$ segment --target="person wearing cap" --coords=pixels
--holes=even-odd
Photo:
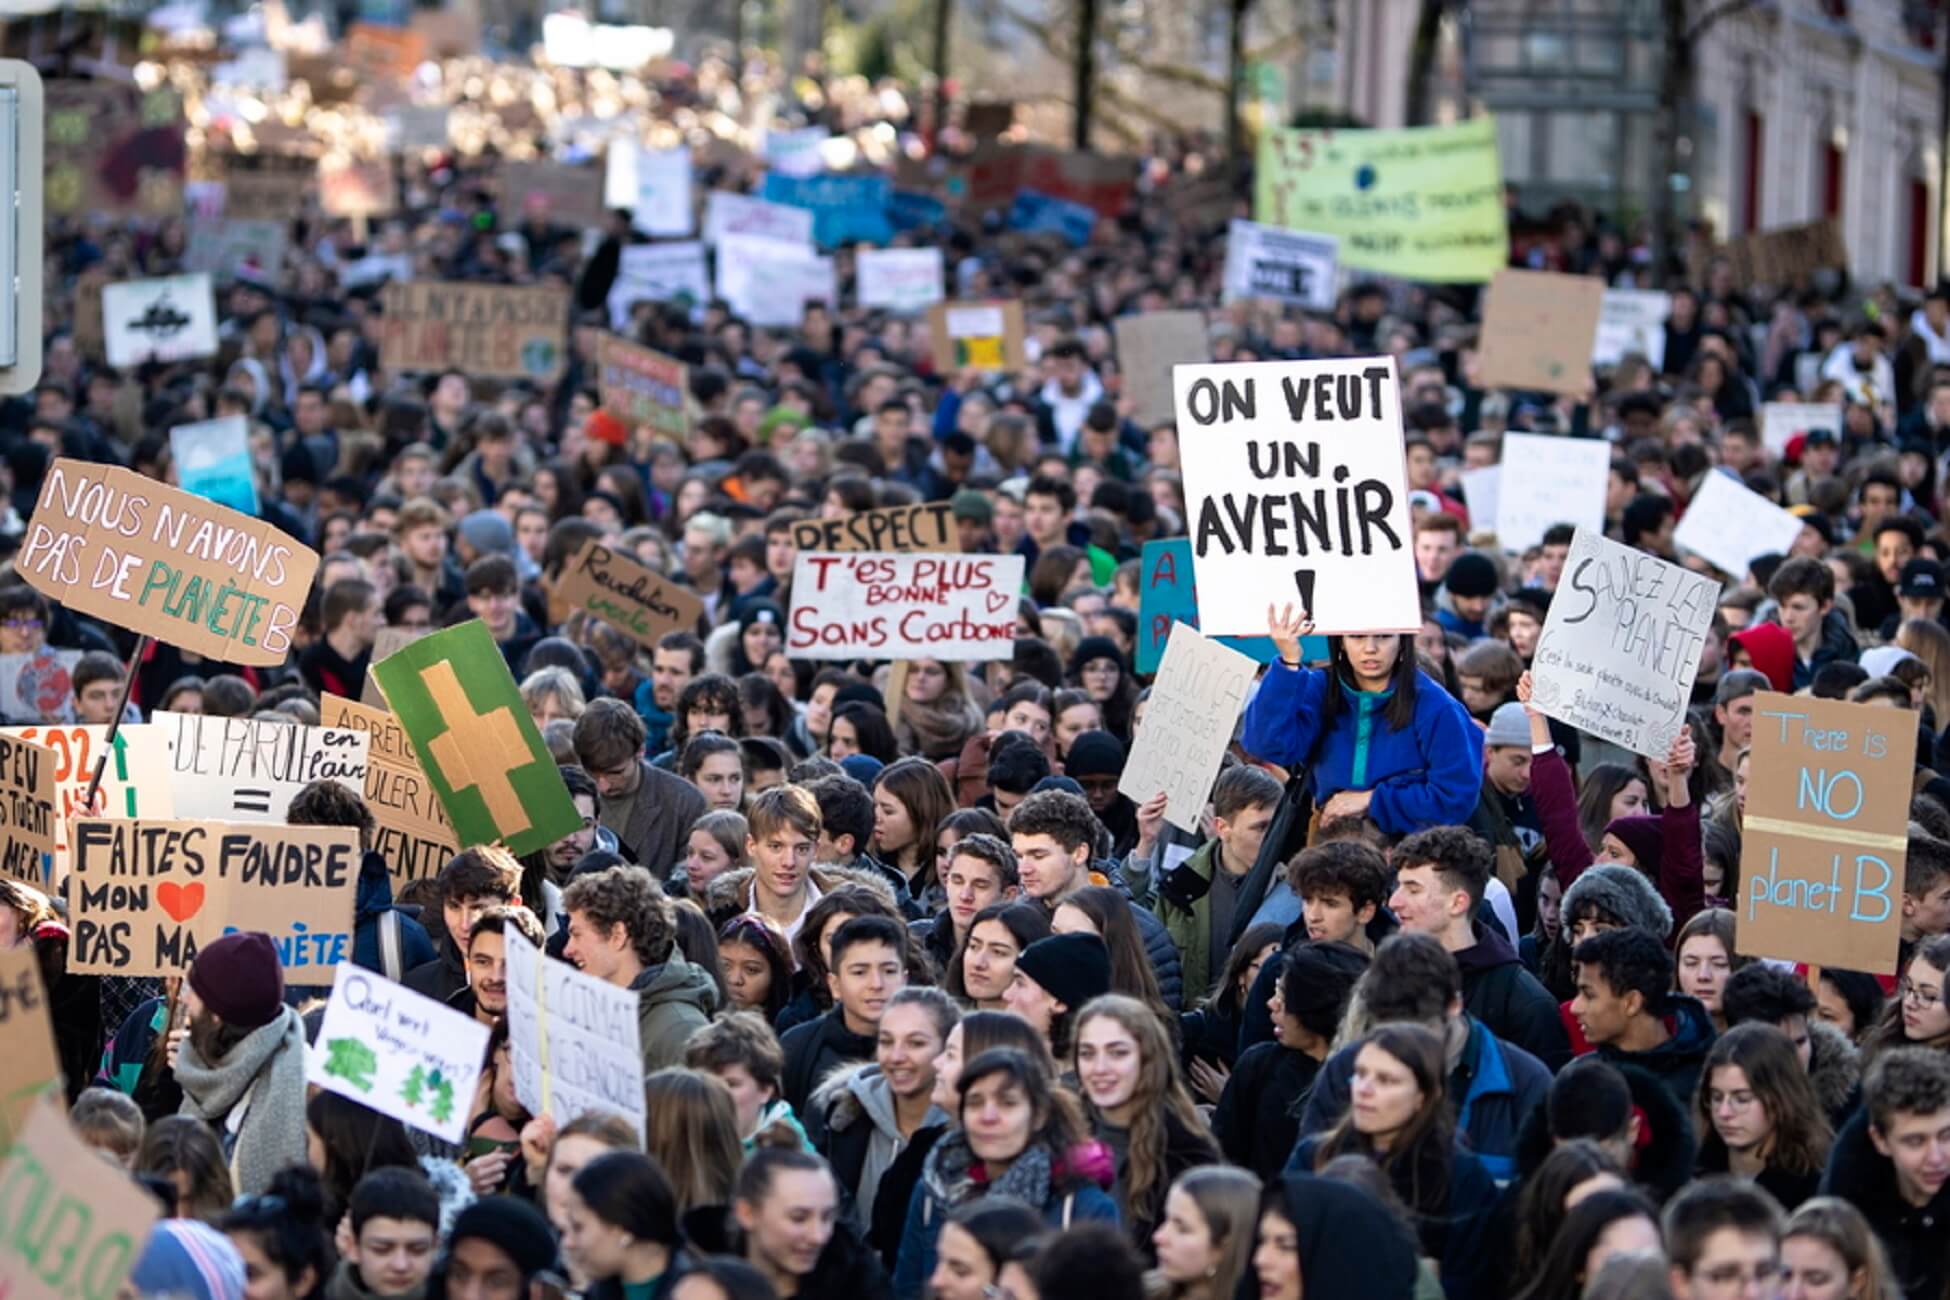
[[[1056,1061],[1068,1060],[1075,1016],[1089,1001],[1111,991],[1111,967],[1108,949],[1103,939],[1092,933],[1055,934],[1032,943],[1018,954],[1011,983],[1003,995],[1008,1010],[1023,1018],[1045,1038]]]
[[[427,1300],[529,1300],[532,1283],[557,1269],[558,1257],[557,1236],[540,1210],[527,1201],[504,1194],[478,1199],[455,1215],[445,1250],[428,1282]]]
[[[275,945],[263,932],[227,934],[197,952],[182,993],[188,1027],[171,1031],[168,1050],[173,1072],[184,1093],[183,1113],[205,1121],[224,1138],[238,1195],[264,1192],[277,1170],[307,1158],[305,1117],[305,1038],[302,1020],[283,1002],[284,978]]]
[[[1939,561],[1918,556],[1909,560],[1902,567],[1896,580],[1897,613],[1884,623],[1878,632],[1884,641],[1893,640],[1902,623],[1915,619],[1942,623],[1945,591],[1945,571]]]
[[[1532,759],[1530,725],[1521,703],[1506,701],[1493,712],[1485,732],[1483,781],[1476,808],[1465,824],[1493,847],[1497,878],[1514,892],[1534,892],[1534,883],[1527,891],[1519,887],[1542,857],[1541,824],[1530,796]]]
[[[1448,597],[1447,607],[1437,606],[1435,619],[1444,630],[1472,640],[1486,636],[1486,622],[1499,586],[1499,577],[1495,561],[1479,551],[1465,551],[1451,563],[1443,579],[1442,586]]]
[[[1713,710],[1714,730],[1720,735],[1720,746],[1714,758],[1726,773],[1732,773],[1739,754],[1752,744],[1755,693],[1775,689],[1769,679],[1760,672],[1749,669],[1737,669],[1722,676],[1715,692]]]

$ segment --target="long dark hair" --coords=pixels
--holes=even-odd
[[[1884,1008],[1881,1020],[1861,1038],[1861,1057],[1865,1071],[1873,1058],[1889,1048],[1913,1045],[1907,1034],[1903,1013],[1904,999],[1899,992],[1891,995]],[[1934,936],[1918,945],[1900,973],[1905,981],[1909,978],[1909,970],[1919,961],[1940,972],[1950,973],[1950,934]]]
[[[575,1174],[570,1185],[597,1218],[640,1239],[674,1250],[681,1242],[676,1196],[668,1178],[653,1158],[636,1151],[614,1151],[595,1157]]]
[[[367,1174],[385,1166],[418,1169],[418,1156],[401,1122],[337,1094],[320,1091],[312,1096],[306,1106],[306,1125],[320,1137],[326,1156],[321,1174],[327,1205],[326,1221],[336,1223],[348,1206],[353,1187]]]
[[[770,984],[761,1011],[768,1022],[774,1022],[792,997],[794,965],[783,936],[762,920],[749,914],[740,914],[727,921],[716,936],[720,954],[727,944],[738,943],[755,950],[766,960],[770,973]]]
[[[1727,1160],[1728,1151],[1713,1121],[1713,1076],[1717,1068],[1738,1067],[1773,1125],[1765,1164],[1798,1175],[1810,1175],[1824,1168],[1833,1137],[1831,1127],[1809,1079],[1785,1033],[1774,1025],[1755,1022],[1734,1026],[1714,1042],[1700,1071],[1697,1104],[1701,1162]]]
[[[1434,1031],[1418,1024],[1386,1024],[1369,1033],[1360,1046],[1373,1046],[1399,1061],[1413,1075],[1424,1097],[1421,1109],[1383,1153],[1376,1150],[1370,1137],[1356,1129],[1353,1108],[1325,1135],[1315,1154],[1316,1171],[1344,1152],[1371,1157],[1382,1168],[1410,1211],[1419,1216],[1439,1216],[1446,1211],[1453,1125],[1445,1100],[1446,1072],[1442,1040]]]
[[[1517,1294],[1517,1300],[1553,1300],[1582,1294],[1586,1261],[1590,1251],[1604,1231],[1614,1223],[1636,1217],[1644,1217],[1658,1227],[1660,1214],[1639,1192],[1621,1189],[1603,1189],[1590,1194],[1568,1213],[1528,1286]]]
[[[322,1226],[324,1212],[323,1189],[317,1172],[298,1163],[275,1173],[263,1194],[240,1197],[217,1225],[226,1234],[250,1236],[266,1259],[283,1275],[286,1283],[303,1300],[313,1300],[322,1295],[335,1265],[331,1239]],[[296,1292],[298,1281],[309,1267],[315,1280],[310,1288]]]
[[[1389,679],[1390,698],[1383,710],[1384,720],[1391,729],[1399,731],[1411,728],[1415,716],[1417,681],[1420,670],[1411,635],[1395,634],[1397,643],[1396,657]],[[1358,692],[1360,687],[1343,643],[1345,638],[1337,635],[1329,638],[1331,655],[1330,676],[1332,680],[1322,702],[1323,725],[1330,728],[1348,705],[1343,692]]]
[[[968,933],[956,950],[945,975],[945,987],[950,996],[962,1002],[968,1001],[964,974],[965,952],[977,926],[987,921],[996,920],[1005,927],[1016,941],[1018,954],[1031,943],[1050,936],[1052,932],[1048,918],[1036,904],[1013,900],[1001,900],[982,908],[970,921]]]

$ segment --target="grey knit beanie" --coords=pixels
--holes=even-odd
[[[1645,930],[1662,940],[1669,938],[1673,925],[1672,911],[1649,878],[1635,868],[1616,863],[1592,866],[1579,875],[1564,895],[1562,902],[1563,924],[1568,930],[1582,905],[1589,905],[1604,911],[1624,925]]]

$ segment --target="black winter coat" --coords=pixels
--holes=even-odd
[[[1253,1171],[1265,1183],[1278,1176],[1299,1136],[1299,1117],[1322,1063],[1307,1055],[1276,1042],[1255,1045],[1239,1056],[1212,1118],[1214,1134],[1227,1161]]]
[[[1469,1014],[1486,1025],[1500,1039],[1525,1049],[1554,1073],[1570,1060],[1570,1044],[1557,1001],[1523,965],[1515,948],[1501,934],[1477,921],[1475,928],[1476,944],[1455,954],[1462,976],[1465,1007]]]
[[[874,1060],[877,1040],[870,1036],[852,1034],[845,1026],[842,1008],[836,1006],[815,1020],[796,1026],[783,1036],[784,1066],[780,1092],[805,1124],[811,1125],[817,1120],[809,1111],[808,1102],[814,1089],[836,1068],[842,1065]],[[816,1145],[820,1137],[809,1130]]]
[[[1876,1150],[1869,1134],[1867,1111],[1861,1110],[1837,1136],[1819,1187],[1821,1194],[1843,1197],[1860,1209],[1883,1244],[1891,1269],[1907,1300],[1940,1300],[1950,1279],[1950,1249],[1946,1249],[1946,1228],[1950,1228],[1950,1183],[1940,1190],[1928,1205],[1914,1207],[1900,1194],[1893,1162]]]

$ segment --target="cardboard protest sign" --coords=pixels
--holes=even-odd
[[[53,754],[54,847],[51,861],[42,861],[43,880],[35,883],[47,893],[58,887],[67,874],[71,821],[80,816],[166,818],[174,815],[167,743],[161,730],[147,723],[121,726],[111,744],[107,725],[67,725],[0,728],[0,737],[47,747]],[[83,804],[96,767],[105,751],[109,754],[92,809]]]
[[[72,721],[74,704],[72,673],[83,652],[79,650],[59,650],[44,646],[33,653],[0,654],[0,718],[13,724]]]
[[[291,647],[291,636],[319,563],[317,554],[271,526],[126,469],[61,458],[49,468],[14,567],[29,583],[54,603],[219,661],[263,666],[283,665]]]
[[[798,177],[773,171],[766,174],[760,196],[768,201],[809,209],[814,216],[814,242],[827,249],[858,242],[884,244],[890,241],[893,231],[885,213],[892,187],[887,177],[874,175],[825,175]]]
[[[160,1202],[117,1165],[86,1144],[72,1129],[57,1099],[48,1096],[34,1104],[0,1168],[0,1278],[5,1280],[7,1300],[113,1300],[123,1289],[162,1210]]]
[[[914,249],[862,249],[856,259],[856,291],[859,304],[866,307],[882,307],[905,313],[916,312],[944,299],[944,268],[942,251],[937,247]]]
[[[298,167],[260,157],[259,167],[249,170],[233,167],[226,168],[222,181],[225,197],[222,211],[226,219],[257,219],[280,213],[294,213],[301,209],[316,183],[315,167]]]
[[[1117,788],[1139,805],[1162,791],[1167,794],[1166,820],[1184,830],[1195,830],[1259,665],[1252,658],[1212,641],[1182,623],[1174,623],[1144,716]]]
[[[1533,667],[1535,707],[1549,716],[1662,763],[1685,722],[1700,656],[1722,589],[1715,580],[1580,527],[1572,541],[1562,579],[1536,647]]]
[[[1843,409],[1840,403],[1811,403],[1769,402],[1762,405],[1760,429],[1762,443],[1772,453],[1781,456],[1794,437],[1819,429],[1828,431],[1840,440],[1843,428]]]
[[[1867,705],[1766,692],[1756,694],[1746,810],[1743,819],[1736,943],[1739,954],[1882,974],[1895,974],[1902,924],[1902,899],[1917,733],[1911,715]]]
[[[639,1135],[647,1133],[636,993],[606,983],[562,961],[550,959],[512,927],[505,931],[509,1040],[517,1097],[533,1115],[551,1114],[560,1125],[591,1111],[620,1115],[631,1122]]]
[[[842,519],[815,518],[796,521],[792,526],[793,544],[798,551],[851,552],[860,551],[909,552],[959,552],[959,534],[948,502],[927,502],[856,512]]]
[[[325,727],[363,732],[368,737],[365,800],[378,825],[373,849],[384,858],[396,884],[435,876],[460,849],[459,842],[402,727],[389,712],[326,693],[320,700],[321,719]]]
[[[348,28],[341,46],[346,62],[368,80],[409,79],[426,56],[426,39],[423,33],[405,27],[387,26],[371,22],[354,22]]]
[[[360,701],[370,707],[387,710],[386,700],[373,680],[371,666],[381,662],[413,642],[429,634],[430,629],[383,626],[376,630],[373,648],[369,657],[369,665]]]
[[[970,369],[984,372],[1019,371],[1027,365],[1024,317],[1020,300],[988,302],[952,301],[932,305],[928,319],[937,374],[959,369]]]
[[[593,538],[583,546],[558,579],[557,595],[572,607],[583,609],[633,637],[648,650],[653,650],[660,638],[671,632],[695,630],[705,609],[696,594]]]
[[[255,516],[259,509],[255,470],[250,451],[248,420],[239,414],[178,426],[170,431],[171,458],[182,489],[248,516]]]
[[[1004,659],[1013,653],[1017,607],[1026,564],[1023,556],[971,556],[866,552],[837,553],[800,551],[796,557],[786,644],[788,657],[812,659],[895,659],[918,658],[965,661]]]
[[[109,283],[102,293],[102,320],[107,361],[114,367],[132,367],[147,362],[174,362],[216,355],[219,341],[212,280],[208,274],[189,274],[154,279]]]
[[[1195,310],[1144,312],[1114,319],[1117,358],[1125,381],[1124,393],[1133,403],[1132,419],[1145,430],[1170,422],[1175,416],[1171,377],[1175,365],[1204,363],[1210,360],[1210,345],[1203,313]]]
[[[681,437],[689,431],[688,368],[683,362],[654,350],[606,334],[600,338],[597,360],[599,393],[603,407],[631,426],[647,426],[661,433]]]
[[[1815,271],[1827,268],[1846,269],[1849,265],[1848,251],[1837,218],[1828,218],[1820,221],[1750,233],[1715,251],[1727,261],[1737,286],[1743,289],[1762,284],[1784,289],[1804,287]]]
[[[236,278],[243,271],[255,271],[274,278],[281,273],[288,244],[288,223],[278,219],[223,218],[215,220],[195,220],[189,223],[189,236],[183,264],[191,271],[211,274],[224,280]]]
[[[419,759],[463,847],[499,841],[517,856],[546,847],[581,826],[582,820],[487,627],[477,619],[428,635],[374,665],[372,673]]]
[[[784,204],[722,190],[711,190],[707,198],[704,231],[704,241],[716,247],[728,235],[748,234],[787,243],[812,244],[814,217],[811,209]]]
[[[396,209],[396,188],[390,163],[382,160],[361,160],[329,164],[321,162],[318,175],[318,190],[321,209],[329,216],[365,218],[390,214]]]
[[[1147,541],[1143,546],[1140,562],[1138,627],[1134,670],[1143,675],[1156,672],[1175,623],[1197,629],[1200,625],[1190,539],[1180,537]],[[1269,663],[1279,655],[1270,637],[1223,636],[1207,638],[1248,656],[1258,663]],[[1312,662],[1326,658],[1329,650],[1327,637],[1315,635],[1302,638],[1302,659]]]
[[[56,816],[55,775],[58,759],[52,749],[15,736],[0,734],[0,833],[0,845],[4,845],[4,855],[0,857],[0,874],[44,890],[49,882],[46,866],[54,851]]]
[[[1604,282],[1598,278],[1504,268],[1495,273],[1488,290],[1480,349],[1481,385],[1579,396],[1592,386],[1591,358],[1604,296]]]
[[[696,241],[632,245],[622,249],[617,278],[606,301],[612,329],[626,330],[635,303],[642,301],[665,303],[684,295],[695,305],[712,297],[702,242]]]
[[[1766,554],[1786,555],[1801,531],[1802,521],[1726,473],[1711,472],[1705,475],[1674,532],[1674,543],[1681,551],[1696,553],[1733,578],[1744,578],[1753,559]]]
[[[543,160],[520,162],[502,161],[496,170],[503,211],[517,210],[576,228],[590,228],[602,225],[604,212],[601,176],[593,168]]]
[[[485,1060],[490,1029],[475,1017],[348,962],[339,966],[313,1047],[306,1052],[306,1082],[349,1099],[451,1143],[462,1142]]]
[[[1400,400],[1393,357],[1180,366],[1173,372],[1184,484],[1200,599],[1201,626],[1207,634],[1259,635],[1266,629],[1268,603],[1294,602],[1308,610],[1320,633],[1412,631],[1421,624],[1421,606],[1413,557]]]
[[[145,91],[130,77],[47,77],[43,81],[44,109],[42,198],[47,217],[105,213],[169,218],[180,216],[188,161],[186,122],[179,95],[166,85]],[[74,7],[59,7],[63,18],[73,17]]]
[[[792,327],[802,323],[805,303],[817,301],[836,307],[839,301],[838,282],[833,257],[818,255],[810,246],[786,243],[751,235],[730,235],[720,242],[717,259],[717,291],[739,314],[754,325]]]
[[[607,207],[631,209],[636,230],[654,236],[683,237],[692,233],[694,222],[692,198],[692,162],[687,145],[655,150],[625,139],[612,142],[605,159],[604,197]]]
[[[549,286],[501,286],[467,283],[418,281],[386,284],[382,290],[381,356],[388,370],[435,372],[452,367],[482,376],[554,383],[566,364],[565,335],[569,311],[568,290]]]
[[[272,939],[289,983],[322,984],[336,964],[350,961],[361,850],[358,828],[194,821],[117,820],[83,817],[70,822],[72,944],[69,969],[77,973],[147,976],[182,975],[201,948],[227,933],[261,930]]]
[[[1657,373],[1663,371],[1665,350],[1664,327],[1670,313],[1671,295],[1663,291],[1605,288],[1590,360],[1594,366],[1615,365],[1628,353],[1636,352],[1644,356]]]
[[[1330,236],[1288,230],[1236,218],[1228,224],[1222,295],[1227,303],[1253,298],[1263,298],[1316,310],[1331,310],[1337,298],[1338,241]]]
[[[1097,213],[1088,205],[1031,190],[1021,190],[1016,194],[1007,218],[1007,229],[1028,233],[1055,233],[1074,246],[1079,247],[1088,243],[1097,220]]]
[[[31,942],[0,949],[0,1039],[8,1048],[0,1054],[0,1155],[6,1152],[33,1108],[36,1098],[51,1087],[59,1089],[62,1075],[36,945]]]
[[[1516,553],[1541,543],[1545,530],[1564,522],[1598,533],[1603,532],[1605,499],[1610,469],[1611,445],[1601,440],[1548,435],[1507,434],[1503,441],[1494,515],[1489,519],[1471,518],[1476,527],[1494,526],[1500,547]]]
[[[239,717],[226,718],[155,711],[150,724],[163,732],[170,752],[174,815],[180,819],[283,823],[291,801],[306,785],[318,780],[333,780],[354,793],[364,794],[368,768],[367,737],[363,732]]]

